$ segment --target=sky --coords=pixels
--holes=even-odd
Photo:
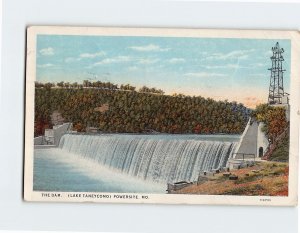
[[[36,80],[42,82],[76,82],[80,83],[84,80],[110,82],[121,85],[128,83],[139,88],[143,86],[154,87],[164,90],[166,94],[181,93],[187,95],[208,97],[218,100],[238,101],[248,107],[253,108],[258,104],[267,102],[270,79],[270,72],[271,62],[270,58],[272,54],[271,49],[278,42],[285,51],[283,55],[285,60],[282,65],[286,71],[284,75],[284,90],[289,93],[290,87],[290,40],[214,38],[155,37],[121,36],[85,36],[63,35],[38,35],[37,39]]]

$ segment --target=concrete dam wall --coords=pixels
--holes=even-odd
[[[233,157],[235,159],[250,159],[259,158],[263,156],[266,152],[269,144],[268,139],[263,131],[262,131],[264,124],[255,120],[250,119],[241,138],[240,142],[237,148],[236,152]]]
[[[45,131],[45,135],[37,137],[34,138],[34,145],[53,145],[58,146],[61,138],[63,135],[70,131],[72,127],[72,123],[62,123],[64,124],[54,126],[53,129],[46,129]]]

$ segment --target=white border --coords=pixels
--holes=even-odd
[[[292,206],[297,204],[297,178],[299,137],[298,132],[299,117],[297,113],[299,109],[300,73],[300,34],[296,31],[246,30],[224,30],[202,29],[185,29],[163,28],[127,28],[83,27],[76,27],[34,26],[28,28],[27,35],[27,44],[26,97],[25,154],[24,199],[30,201],[57,201],[80,202],[90,201],[97,202],[124,203],[152,203],[175,204],[214,204],[247,205],[283,205]],[[48,192],[62,195],[62,197],[57,198],[41,197],[41,192],[32,191],[33,187],[32,181],[33,175],[33,154],[34,90],[36,49],[36,34],[82,35],[139,36],[195,37],[224,38],[245,38],[268,39],[291,39],[291,90],[290,101],[291,105],[290,148],[289,193],[288,197],[242,196],[208,195],[147,194],[148,199],[131,200],[129,199],[86,199],[81,197],[77,198],[67,198],[68,192]],[[114,193],[102,193],[107,194],[114,196]],[[136,194],[140,197],[145,194]],[[120,195],[120,193],[115,194]]]

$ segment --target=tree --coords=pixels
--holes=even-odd
[[[257,106],[255,110],[252,113],[252,117],[255,117],[257,121],[263,122],[266,125],[263,129],[266,134],[271,141],[274,141],[288,126],[288,119],[286,119],[286,115],[285,110],[283,107],[276,107],[265,104],[264,104]]]
[[[70,83],[69,82],[65,82],[67,83],[64,83],[64,86],[68,89],[70,87]]]
[[[60,82],[58,82],[57,85],[58,87],[63,88],[64,86],[64,82],[62,81]]]
[[[53,83],[47,82],[49,83],[45,83],[44,86],[44,88],[48,90],[55,86]]]
[[[35,83],[35,87],[38,88],[43,88],[44,86],[44,84],[36,81]]]
[[[131,91],[135,88],[128,84],[121,84],[120,89],[128,91],[115,91],[116,84],[110,83],[102,83],[100,80],[92,84],[98,88],[82,88],[85,87],[90,87],[90,82],[86,79],[82,84],[78,84],[78,88],[72,88],[72,90],[66,90],[66,88],[54,88],[48,91],[44,88],[37,88],[35,94],[35,119],[49,119],[49,117],[54,110],[58,110],[66,120],[77,124],[78,131],[83,130],[88,126],[100,128],[104,132],[127,132],[138,133],[148,131],[148,132],[175,133],[218,133],[237,134],[242,132],[247,122],[250,112],[245,106],[235,103],[206,99],[200,96],[195,97],[180,95],[171,96],[162,94],[163,90],[154,88],[149,93],[149,88],[145,86],[140,88],[141,92]],[[109,111],[94,111],[100,106],[105,104],[109,104]],[[274,135],[280,133],[276,127],[271,125],[269,133]],[[41,132],[41,121],[36,121],[35,126],[40,126],[35,128],[35,133]],[[264,119],[269,119],[264,115]],[[74,83],[71,87],[75,87]],[[274,125],[279,124],[275,122]],[[108,86],[108,88],[102,88]]]
[[[87,81],[89,80],[84,80],[83,83],[83,87],[86,87],[87,88],[91,86],[91,82]]]
[[[75,82],[69,85],[71,86],[71,87],[76,89],[77,87],[78,89],[78,84],[79,83]]]

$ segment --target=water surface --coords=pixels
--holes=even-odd
[[[225,166],[228,159],[232,156],[240,136],[238,135],[170,135],[166,134],[150,135],[116,134],[84,135],[74,134],[66,134],[61,140],[59,148],[45,149],[35,149],[34,154],[34,190],[45,191],[67,191],[102,192],[128,192],[151,193],[164,193],[167,187],[167,183],[171,183],[181,181],[196,181],[201,171],[215,169]]]

